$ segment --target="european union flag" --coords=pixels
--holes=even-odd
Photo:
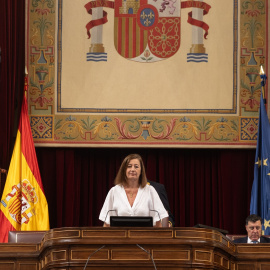
[[[263,220],[262,229],[265,235],[269,235],[270,233],[270,183],[270,127],[268,118],[264,103],[263,95],[261,94],[260,102],[259,119],[257,138],[257,145],[255,161],[254,172],[254,180],[252,188],[251,197],[250,210],[250,214],[256,214],[262,217]]]

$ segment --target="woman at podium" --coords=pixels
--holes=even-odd
[[[111,188],[107,195],[100,214],[99,219],[103,221],[105,227],[110,226],[110,216],[153,216],[153,226],[160,227],[162,226],[161,220],[168,217],[168,214],[161,201],[158,194],[153,186],[147,184],[145,169],[141,156],[137,154],[129,154],[123,161],[115,179],[115,186]]]

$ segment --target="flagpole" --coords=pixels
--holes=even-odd
[[[261,91],[263,98],[264,104],[268,103],[267,102],[267,100],[265,96],[265,86],[267,77],[264,72],[262,65],[261,64],[260,70],[261,86]]]
[[[27,100],[27,96],[28,86],[28,73],[27,66],[25,66],[25,71],[24,86],[24,92],[26,100]]]

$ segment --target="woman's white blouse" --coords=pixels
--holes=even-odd
[[[153,186],[147,185],[143,188],[139,187],[135,200],[132,207],[129,202],[125,191],[123,185],[117,185],[110,189],[108,193],[101,211],[99,217],[99,219],[108,224],[110,224],[110,216],[152,216],[154,225],[161,219],[169,216],[161,201],[158,194]]]

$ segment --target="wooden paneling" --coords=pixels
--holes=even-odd
[[[53,229],[45,233],[41,243],[14,243],[0,244],[0,270],[82,270],[88,258],[88,269],[113,270],[137,269],[144,270],[153,270],[153,259],[158,270],[252,270],[270,270],[270,244],[260,244],[256,245],[242,244],[236,245],[219,232],[208,229],[196,228],[112,228],[95,227],[91,228],[63,228]]]
[[[15,270],[15,262],[2,261],[1,263],[0,261],[0,270]]]

